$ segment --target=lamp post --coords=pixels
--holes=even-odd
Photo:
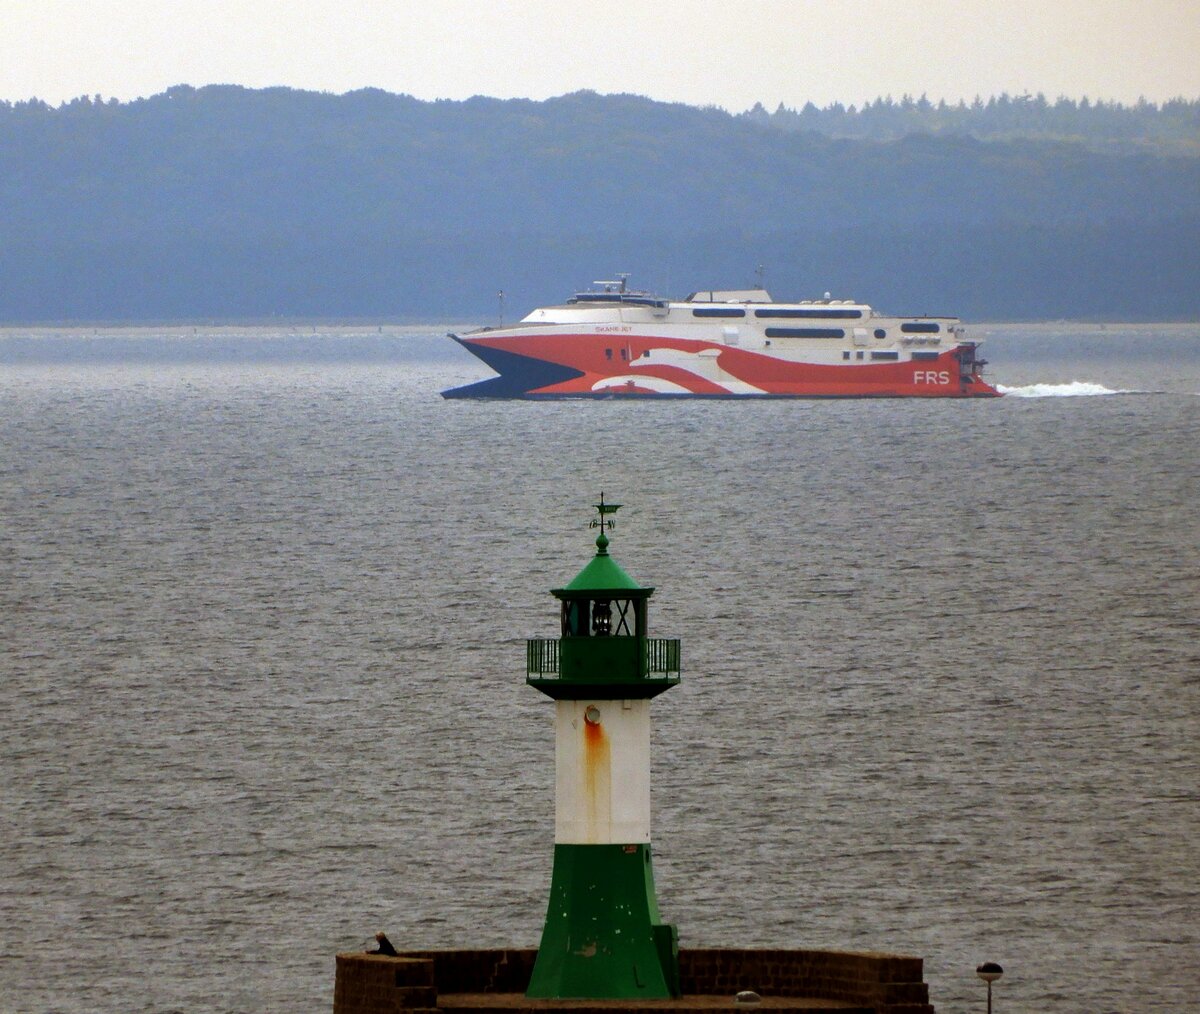
[[[998,964],[994,962],[986,962],[977,967],[976,972],[977,976],[987,983],[988,995],[988,1007],[987,1005],[988,1014],[992,1014],[992,983],[1000,979],[1003,973],[1002,967]]]

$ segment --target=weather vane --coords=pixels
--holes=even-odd
[[[620,508],[622,504],[611,504],[605,503],[603,491],[600,495],[600,503],[593,505],[598,512],[598,517],[592,520],[589,525],[590,529],[598,527],[612,530],[615,526],[615,521],[607,517],[607,515],[615,514]]]

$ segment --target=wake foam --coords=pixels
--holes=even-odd
[[[1036,384],[1013,387],[1002,385],[996,385],[998,391],[1007,396],[1030,398],[1057,397],[1077,397],[1128,394],[1139,393],[1134,391],[1121,389],[1111,389],[1096,383],[1080,381],[1073,381],[1065,384]]]

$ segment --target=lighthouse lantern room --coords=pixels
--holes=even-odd
[[[561,604],[561,637],[527,642],[527,683],[555,700],[556,816],[553,872],[546,921],[527,995],[540,998],[667,998],[679,995],[677,934],[674,926],[661,922],[656,901],[650,846],[650,700],[679,683],[679,640],[649,639],[647,605],[654,589],[637,585],[609,554],[607,533],[621,504],[606,504],[602,493],[592,525],[599,528],[595,555],[568,586],[551,591]]]

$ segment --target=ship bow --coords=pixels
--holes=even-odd
[[[583,371],[493,347],[479,340],[451,333],[447,335],[496,372],[498,376],[441,392],[444,398],[519,398],[529,396],[539,389],[566,382],[583,376]]]

